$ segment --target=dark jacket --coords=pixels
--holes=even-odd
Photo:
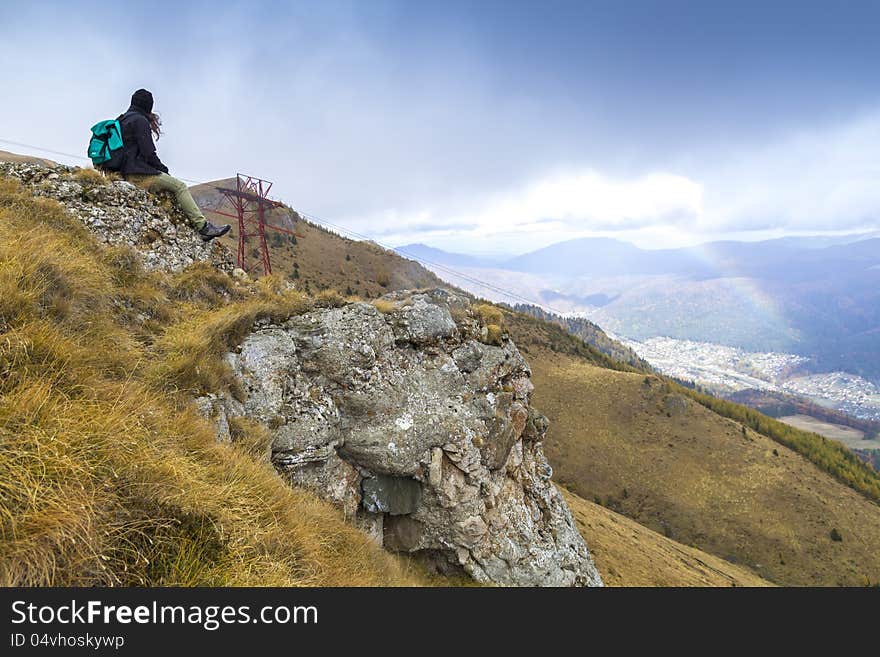
[[[142,109],[132,106],[119,119],[122,128],[123,146],[123,158],[120,170],[123,176],[135,174],[155,175],[161,173],[168,173],[168,169],[157,156],[147,115]]]

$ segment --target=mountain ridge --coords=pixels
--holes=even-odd
[[[655,249],[645,249],[623,240],[605,237],[587,237],[562,241],[522,254],[507,258],[489,258],[473,256],[438,249],[422,244],[412,244],[399,248],[432,254],[434,262],[441,264],[494,268],[541,273],[600,274],[604,276],[622,274],[660,274],[703,275],[711,273],[735,276],[747,275],[767,265],[761,261],[733,267],[730,259],[756,254],[762,257],[778,257],[781,250],[795,253],[803,251],[807,263],[822,262],[821,255],[833,256],[828,260],[836,264],[845,263],[853,254],[861,258],[877,257],[880,237],[877,233],[860,233],[846,236],[794,236],[755,241],[724,240],[707,242],[696,246]],[[585,259],[584,255],[599,256],[600,260]],[[731,269],[724,270],[725,258]],[[715,259],[717,263],[707,263],[706,259]]]

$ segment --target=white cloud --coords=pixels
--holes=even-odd
[[[766,146],[732,153],[717,167],[708,169],[705,177],[707,210],[698,226],[704,230],[718,226],[731,230],[754,230],[769,229],[837,231],[877,227],[880,216],[880,114],[872,114],[838,125],[798,133]]]
[[[666,173],[654,173],[630,180],[614,180],[592,170],[579,173],[555,176],[530,185],[520,192],[494,199],[484,208],[473,215],[465,215],[463,224],[470,220],[480,224],[485,232],[501,228],[529,230],[539,224],[549,222],[576,230],[621,229],[638,227],[662,221],[675,224],[702,214],[703,194],[701,185],[685,177]]]
[[[467,209],[458,208],[448,213],[441,209],[425,210],[411,214],[396,212],[379,213],[362,220],[375,233],[385,232],[396,241],[428,232],[435,238],[459,233],[478,240],[487,240],[504,233],[525,236],[532,234],[577,235],[585,232],[631,230],[659,224],[677,225],[691,223],[703,213],[703,190],[700,184],[683,176],[667,173],[653,173],[631,179],[614,179],[591,170],[550,176],[521,188],[495,194],[483,199],[473,200]]]
[[[200,180],[225,177],[238,170],[275,180],[274,194],[301,209],[393,244],[419,240],[456,251],[525,251],[554,242],[587,235],[612,235],[648,246],[670,246],[732,235],[739,237],[880,228],[880,111],[755,144],[757,131],[744,124],[727,136],[741,141],[735,148],[716,145],[726,134],[671,134],[661,106],[647,108],[640,126],[622,114],[606,125],[593,122],[585,111],[558,97],[539,97],[498,82],[487,63],[453,39],[442,39],[411,62],[403,62],[356,24],[344,19],[318,29],[306,21],[279,22],[268,39],[262,20],[255,30],[244,7],[215,21],[194,10],[181,16],[174,34],[161,36],[161,57],[143,57],[145,45],[133,27],[108,39],[77,10],[46,9],[27,20],[11,12],[0,20],[0,85],[14,102],[0,103],[0,137],[80,154],[90,124],[124,110],[131,90],[144,84],[154,90],[167,130],[159,151],[177,175]],[[658,154],[647,127],[663,133],[671,152]],[[98,68],[103,82],[95,87],[82,81]],[[198,29],[198,45],[179,37]],[[260,38],[238,39],[240,28]]]
[[[594,169],[545,177],[516,190],[471,199],[468,209],[436,207],[419,212],[420,224],[469,226],[473,228],[423,230],[404,213],[396,213],[392,222],[386,223],[378,216],[369,218],[375,231],[392,231],[388,238],[402,242],[423,239],[452,249],[457,238],[463,250],[490,252],[503,247],[524,251],[554,242],[589,235],[608,235],[631,240],[643,246],[669,247],[717,239],[765,239],[791,234],[831,234],[880,229],[880,113],[863,116],[840,124],[785,136],[772,143],[723,151],[676,168],[680,173],[656,172],[633,178],[613,178]]]

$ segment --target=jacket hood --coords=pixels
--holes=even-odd
[[[145,89],[139,89],[131,96],[131,103],[132,107],[139,109],[148,114],[152,112],[153,104],[154,103],[152,93]]]

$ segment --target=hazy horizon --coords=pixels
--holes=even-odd
[[[749,233],[739,236],[734,234],[709,240],[697,240],[672,246],[646,243],[638,239],[630,239],[620,234],[596,234],[586,235],[571,239],[601,239],[606,238],[633,245],[645,251],[699,247],[721,242],[756,243],[791,238],[841,238],[876,239],[880,238],[880,232],[874,231],[866,232],[862,231],[830,232],[822,233],[814,230],[814,232],[788,233],[781,235],[768,235]],[[521,251],[491,251],[471,250],[466,243],[455,249],[447,249],[428,242],[411,242],[396,244],[392,248],[403,249],[417,245],[440,250],[448,253],[502,260],[508,258],[527,254],[568,240],[555,240],[546,244],[532,245]]]

